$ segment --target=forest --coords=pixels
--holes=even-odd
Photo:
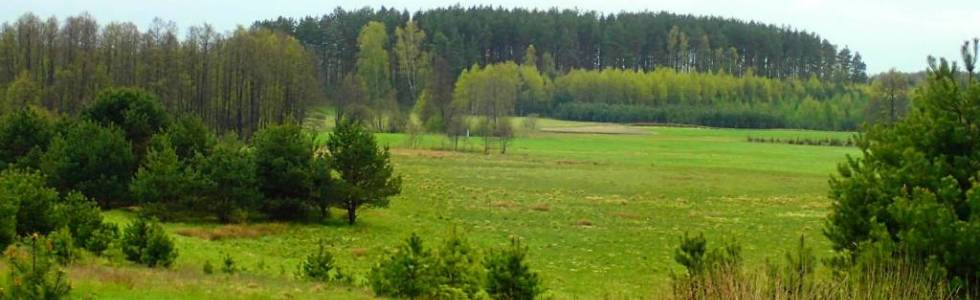
[[[175,23],[158,20],[142,31],[134,23],[116,22],[102,25],[86,14],[60,20],[27,14],[0,29],[0,103],[36,103],[56,111],[73,114],[92,101],[97,91],[107,87],[142,87],[164,100],[165,109],[175,113],[192,112],[220,132],[233,131],[246,138],[264,124],[305,119],[308,107],[329,103],[372,116],[377,131],[405,131],[413,113],[425,117],[435,110],[443,112],[440,121],[422,120],[427,131],[444,131],[456,85],[466,70],[509,62],[520,64],[520,94],[510,115],[540,115],[563,119],[631,123],[679,123],[722,127],[854,130],[876,111],[861,54],[836,46],[812,33],[739,20],[658,13],[601,14],[568,10],[532,10],[479,7],[449,7],[415,12],[380,9],[336,10],[319,18],[282,18],[255,22],[251,27],[220,33],[208,24],[188,27],[183,35]]]

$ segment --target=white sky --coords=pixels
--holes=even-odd
[[[350,9],[367,6],[377,8],[382,6],[413,10],[459,4],[463,6],[480,5],[537,8],[574,8],[610,13],[622,11],[667,11],[686,14],[723,16],[747,20],[755,20],[815,32],[833,43],[850,48],[861,53],[871,73],[881,72],[893,67],[905,71],[918,71],[924,68],[927,55],[959,59],[959,46],[964,40],[980,36],[980,0],[745,0],[739,1],[713,0],[573,0],[557,1],[535,0],[458,1],[446,0],[370,0],[366,1],[268,0],[92,0],[88,1],[54,0],[0,0],[0,21],[13,23],[22,13],[31,12],[43,17],[54,16],[61,18],[87,11],[103,24],[113,21],[130,21],[143,28],[155,17],[175,21],[182,29],[207,22],[223,31],[232,29],[237,25],[249,25],[256,20],[284,16],[298,17],[328,13],[338,6]]]

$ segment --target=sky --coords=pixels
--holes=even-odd
[[[87,12],[103,24],[116,21],[129,21],[144,29],[155,17],[176,22],[181,29],[209,22],[222,32],[232,30],[238,25],[249,25],[256,20],[273,18],[278,16],[301,17],[309,15],[318,16],[340,7],[349,9],[387,6],[411,11],[458,4],[463,6],[486,5],[545,9],[555,7],[613,13],[624,11],[666,11],[684,14],[720,16],[761,22],[814,32],[836,44],[861,53],[871,74],[886,71],[891,68],[911,72],[924,70],[927,55],[959,59],[959,47],[965,40],[980,36],[980,0],[687,0],[567,0],[563,1],[523,0],[470,1],[464,0],[370,0],[366,1],[280,0],[87,0],[0,0],[0,22],[12,22],[25,13],[30,12],[43,17],[54,16],[61,18]]]

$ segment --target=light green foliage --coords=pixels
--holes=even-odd
[[[665,68],[646,72],[613,69],[597,70],[573,70],[554,79],[554,100],[559,105],[551,115],[567,119],[612,122],[648,122],[693,124],[722,127],[767,128],[799,128],[833,130],[854,130],[861,124],[868,98],[862,85],[850,85],[838,86],[835,82],[822,81],[813,76],[807,81],[796,79],[777,80],[751,75],[739,76],[723,73],[686,73]]]
[[[526,261],[528,249],[526,245],[522,245],[517,238],[512,238],[510,247],[491,252],[486,261],[487,275],[486,291],[493,299],[509,299],[514,300],[522,299],[532,300],[545,290],[537,273],[531,270]]]
[[[462,73],[456,83],[452,105],[455,110],[474,115],[479,117],[476,133],[484,138],[484,152],[489,154],[491,139],[498,139],[501,143],[501,153],[506,152],[506,142],[513,137],[510,118],[514,113],[518,96],[524,84],[522,82],[520,74],[520,67],[512,62],[489,65],[482,68],[475,65]]]
[[[356,210],[363,205],[368,205],[378,207],[386,207],[389,203],[389,198],[400,193],[401,189],[401,177],[394,174],[394,169],[390,161],[390,153],[387,147],[379,147],[376,142],[375,137],[370,133],[357,121],[346,121],[342,120],[330,135],[327,141],[327,148],[330,153],[330,165],[339,175],[336,185],[338,200],[337,205],[348,212],[348,223],[352,225],[356,222]]]
[[[40,106],[43,89],[41,85],[30,76],[29,72],[25,71],[17,75],[15,80],[10,83],[6,90],[5,98],[0,96],[0,110],[0,114],[17,111],[32,106]]]
[[[24,239],[17,247],[12,247],[5,252],[5,256],[9,261],[9,274],[0,289],[0,297],[7,299],[41,299],[50,300],[67,298],[72,288],[69,282],[67,273],[58,266],[51,241],[36,234]]]
[[[360,104],[372,109],[374,114],[372,124],[377,126],[376,130],[384,130],[384,118],[390,110],[395,109],[394,89],[391,84],[391,68],[388,49],[387,51],[388,39],[387,32],[384,24],[376,21],[370,21],[362,28],[357,38],[358,48],[356,66],[356,78],[363,86],[366,96],[367,103]]]
[[[133,221],[128,227],[124,229],[121,244],[122,250],[128,260],[151,267],[161,266],[162,267],[170,267],[178,256],[178,252],[173,241],[167,234],[157,220],[146,216],[140,216]]]
[[[426,38],[425,32],[420,29],[415,21],[408,21],[404,26],[396,28],[395,32],[396,38],[396,42],[393,51],[397,59],[398,71],[400,77],[407,82],[410,103],[414,103],[419,94],[425,86],[424,83],[425,74],[428,69],[428,64],[430,60],[429,53],[424,50],[423,43]]]
[[[127,196],[128,184],[136,165],[131,145],[121,130],[113,126],[107,128],[86,120],[69,122],[63,131],[54,137],[48,150],[42,157],[41,168],[51,185],[63,193],[76,190],[94,199],[103,207],[114,205],[131,204]]]

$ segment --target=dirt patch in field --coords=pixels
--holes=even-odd
[[[635,213],[627,212],[619,211],[621,212],[617,212],[613,213],[613,216],[624,219],[639,220],[643,218],[641,215]]]
[[[559,165],[599,165],[599,163],[597,162],[589,161],[569,160],[559,160],[555,162]]]
[[[651,134],[651,132],[643,128],[638,127],[612,124],[606,125],[599,125],[576,127],[566,127],[544,128],[539,130],[543,132],[558,133],[596,134],[611,134],[634,135],[642,135]]]
[[[496,201],[491,203],[491,206],[497,208],[513,209],[518,207],[518,204],[512,201]]]
[[[208,240],[239,239],[256,238],[270,235],[274,235],[285,231],[287,226],[283,224],[273,223],[267,224],[245,225],[228,225],[212,228],[189,228],[177,230],[176,233],[183,236],[194,237]]]
[[[431,150],[419,149],[390,149],[390,152],[395,155],[406,156],[414,156],[430,158],[442,158],[455,156],[460,154],[456,152],[446,151]]]

